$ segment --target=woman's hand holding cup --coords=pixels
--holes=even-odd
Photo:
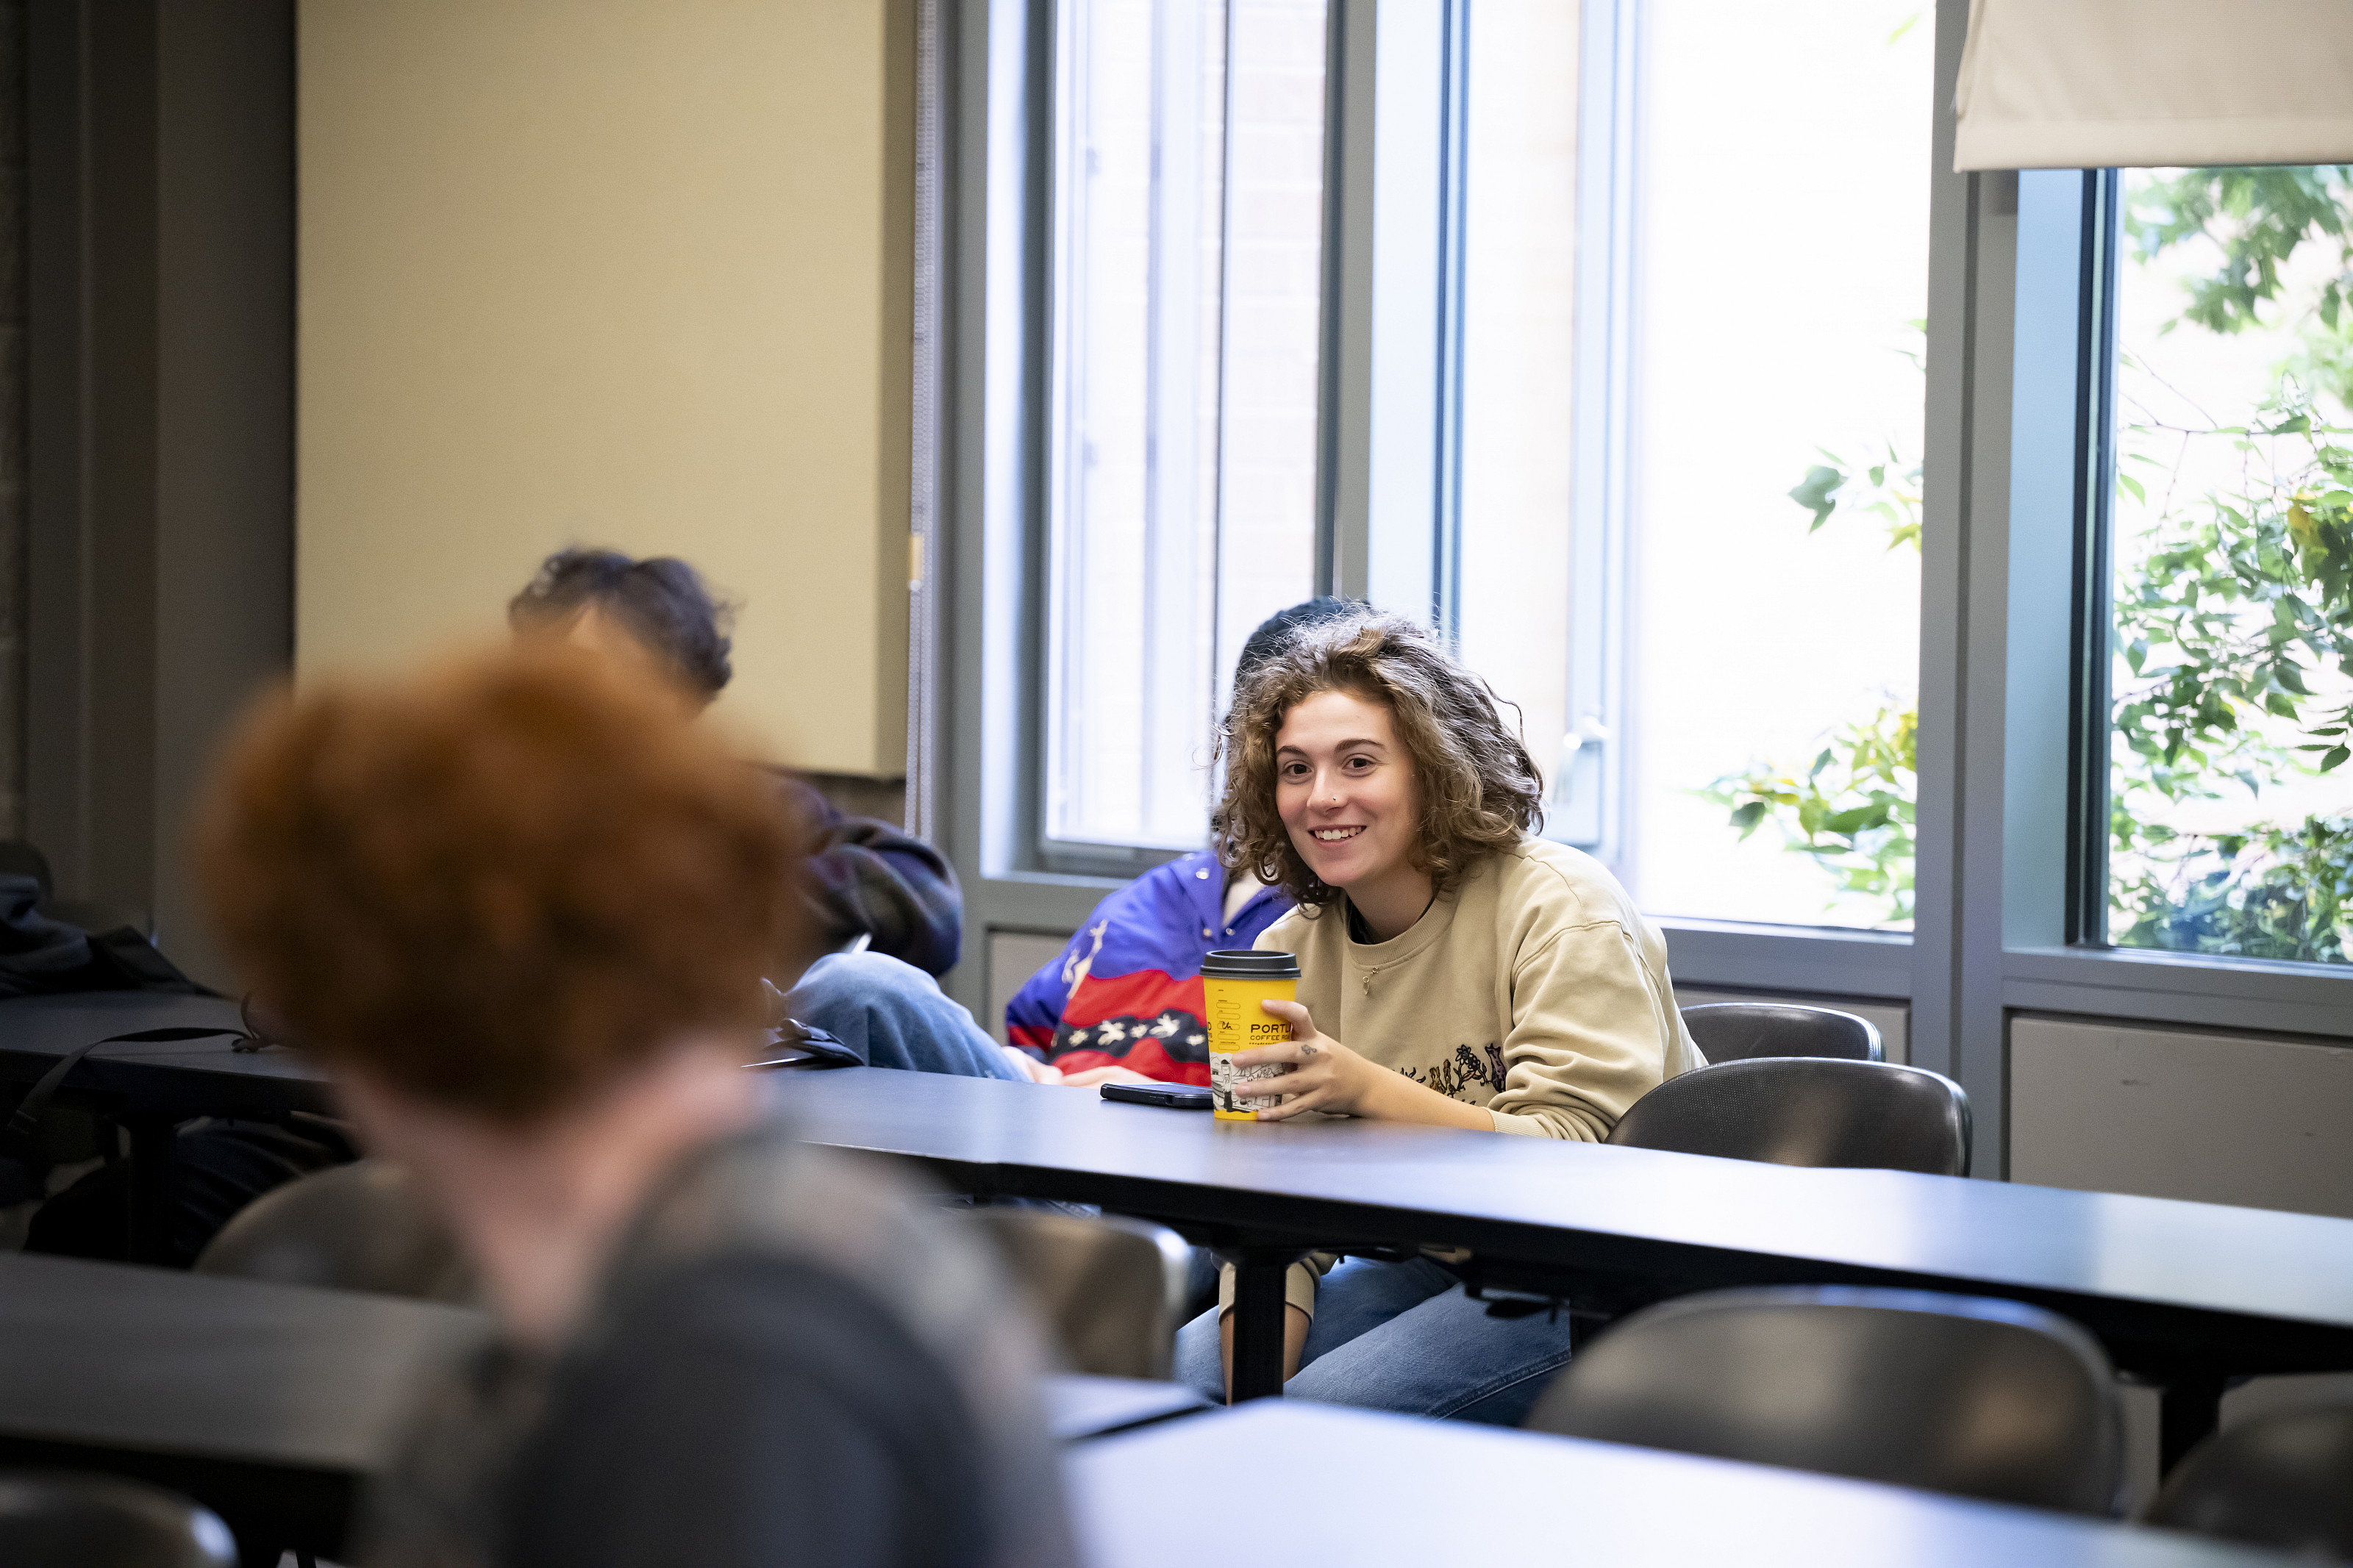
[[[1289,1069],[1276,1078],[1253,1083],[1250,1089],[1279,1091],[1284,1098],[1278,1103],[1263,1105],[1256,1111],[1258,1121],[1282,1120],[1311,1110],[1337,1114],[1362,1114],[1365,1099],[1388,1074],[1337,1040],[1319,1034],[1307,1008],[1295,1002],[1270,999],[1260,1004],[1265,1013],[1291,1024],[1292,1039],[1236,1053],[1232,1060],[1238,1068],[1264,1065],[1287,1066]]]

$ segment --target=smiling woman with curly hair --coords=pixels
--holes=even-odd
[[[1371,611],[1302,630],[1254,670],[1237,697],[1223,740],[1228,773],[1216,826],[1224,859],[1292,892],[1299,906],[1260,936],[1258,947],[1295,952],[1302,973],[1297,1002],[1263,1005],[1292,1025],[1291,1042],[1236,1054],[1235,1066],[1279,1068],[1257,1117],[1275,1121],[1310,1110],[1557,1139],[1603,1141],[1630,1105],[1662,1079],[1703,1064],[1675,1009],[1663,939],[1604,867],[1577,851],[1540,837],[1542,777],[1487,684],[1413,623]],[[1317,1258],[1293,1269],[1287,1361],[1303,1395],[1416,1413],[1515,1423],[1567,1353],[1567,1326],[1542,1318],[1491,1319],[1448,1269],[1427,1259],[1392,1264]],[[1207,1314],[1179,1336],[1182,1373],[1214,1394],[1221,1382],[1219,1322]]]
[[[1413,764],[1415,815],[1407,855],[1440,892],[1451,891],[1481,858],[1516,847],[1542,823],[1542,781],[1524,741],[1504,726],[1491,689],[1418,627],[1398,618],[1368,615],[1345,623],[1331,636],[1296,639],[1245,685],[1229,719],[1227,790],[1218,817],[1230,862],[1290,892],[1297,903],[1317,910],[1339,897],[1338,888],[1324,882],[1287,828],[1279,804],[1279,733],[1284,714],[1318,693],[1345,692],[1371,700],[1386,711]]]

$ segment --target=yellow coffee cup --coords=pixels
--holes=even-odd
[[[1254,1121],[1259,1105],[1277,1103],[1270,1096],[1247,1097],[1238,1091],[1245,1081],[1275,1078],[1286,1070],[1282,1063],[1236,1068],[1233,1053],[1287,1041],[1293,1037],[1289,1023],[1264,1011],[1260,1004],[1268,1000],[1294,1001],[1300,970],[1294,953],[1262,950],[1224,950],[1208,952],[1202,965],[1212,1102],[1217,1119]]]

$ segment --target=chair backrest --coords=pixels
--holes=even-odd
[[[2123,1438],[2113,1371],[2096,1342],[2073,1322],[2021,1303],[1909,1291],[1800,1287],[1715,1291],[1677,1299],[1633,1314],[1585,1346],[1540,1399],[1526,1423],[1532,1429],[1788,1467],[2012,1503],[2094,1514],[2114,1512],[2124,1479]]]
[[[232,1218],[205,1248],[193,1266],[196,1272],[468,1304],[479,1300],[476,1276],[450,1234],[423,1203],[404,1170],[380,1162],[364,1161],[301,1176],[258,1198]]]
[[[2340,1405],[2273,1412],[2251,1418],[2209,1438],[2182,1459],[2143,1515],[2147,1523],[2269,1547],[2302,1558],[2353,1562],[2353,1406]]]
[[[1166,1379],[1170,1373],[1175,1333],[1182,1320],[1190,1253],[1183,1240],[1165,1226],[1112,1216],[1090,1217],[1047,1210],[999,1206],[961,1211],[987,1233],[1029,1293],[1070,1371],[1103,1376]]]
[[[109,1476],[40,1471],[0,1473],[0,1561],[12,1568],[234,1568],[238,1557],[234,1540],[219,1518],[189,1500],[151,1486]]]
[[[1820,1007],[1788,1005],[1730,1003],[1701,1005],[1680,1009],[1694,1041],[1710,1065],[1764,1057],[1806,1057],[1883,1061],[1883,1037],[1876,1026],[1858,1015]]]
[[[1970,1154],[1970,1119],[1968,1095],[1957,1084],[1932,1071],[1896,1064],[1819,1058],[1761,1058],[1714,1066],[1669,1079],[1637,1100],[1620,1120],[1607,1141],[1612,1144],[1803,1166],[1884,1168],[1947,1175],[1967,1174]]]

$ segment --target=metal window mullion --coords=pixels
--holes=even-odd
[[[1374,75],[1377,10],[1365,0],[1326,0],[1324,132],[1318,381],[1316,521],[1313,585],[1315,594],[1358,597],[1366,593],[1369,548],[1370,386],[1373,270]]]
[[[1940,6],[1936,16],[1935,128],[1931,146],[1929,287],[1926,330],[1915,860],[1912,1055],[1914,1064],[1948,1074],[1957,1071],[1961,1033],[1961,784],[1965,710],[1963,647],[1967,634],[1966,552],[1972,500],[1970,434],[1973,415],[1977,224],[1974,176],[1954,173],[1952,95],[1967,26],[1966,6]]]
[[[1436,333],[1431,520],[1430,625],[1451,643],[1459,639],[1461,613],[1462,532],[1462,438],[1464,384],[1464,302],[1467,226],[1470,0],[1443,0],[1439,90],[1438,212],[1435,225],[1437,295],[1433,311]]]
[[[1233,199],[1234,89],[1237,0],[1220,0],[1223,59],[1220,95],[1215,110],[1219,117],[1219,225],[1216,342],[1213,403],[1214,459],[1209,479],[1211,485],[1209,545],[1212,560],[1208,575],[1210,600],[1208,609],[1207,670],[1212,728],[1223,719],[1227,695],[1219,676],[1225,606],[1224,575],[1229,560],[1227,546],[1227,498],[1229,443],[1226,433],[1231,358],[1229,344],[1233,318],[1230,303]]]
[[[1043,656],[1035,687],[1039,733],[1036,843],[1054,838],[1071,808],[1069,784],[1071,760],[1084,755],[1084,710],[1076,700],[1068,631],[1087,556],[1088,449],[1092,439],[1079,412],[1087,407],[1083,302],[1088,288],[1083,232],[1089,211],[1090,123],[1087,4],[1075,0],[1053,5],[1051,95],[1045,113],[1049,237],[1044,287],[1049,346],[1044,384],[1046,461],[1041,570],[1046,589],[1038,603],[1045,614],[1035,634]]]
[[[2115,399],[2117,174],[2106,170],[2085,172],[2078,360],[2077,475],[2074,516],[2075,551],[2072,600],[2070,742],[2065,938],[2070,944],[2108,946],[2113,621],[2113,505],[2116,484]]]
[[[911,390],[909,637],[903,826],[913,836],[929,839],[937,833],[934,761],[936,746],[938,551],[934,548],[940,497],[944,310],[942,296],[945,139],[940,0],[918,0],[916,10],[915,139]]]
[[[1572,542],[1569,596],[1568,732],[1560,738],[1546,833],[1612,862],[1620,858],[1630,779],[1623,683],[1630,626],[1627,613],[1628,532],[1631,505],[1636,254],[1638,243],[1637,167],[1638,0],[1591,5],[1582,39],[1577,190]]]
[[[1189,777],[1190,754],[1206,737],[1195,703],[1199,678],[1189,653],[1197,627],[1193,595],[1198,513],[1198,304],[1200,0],[1156,0],[1154,25],[1152,165],[1147,237],[1146,470],[1144,557],[1148,574],[1142,597],[1144,739],[1142,826],[1146,836],[1156,836],[1162,811],[1176,804],[1161,798],[1164,779]],[[1185,807],[1198,805],[1198,794],[1186,790]]]

